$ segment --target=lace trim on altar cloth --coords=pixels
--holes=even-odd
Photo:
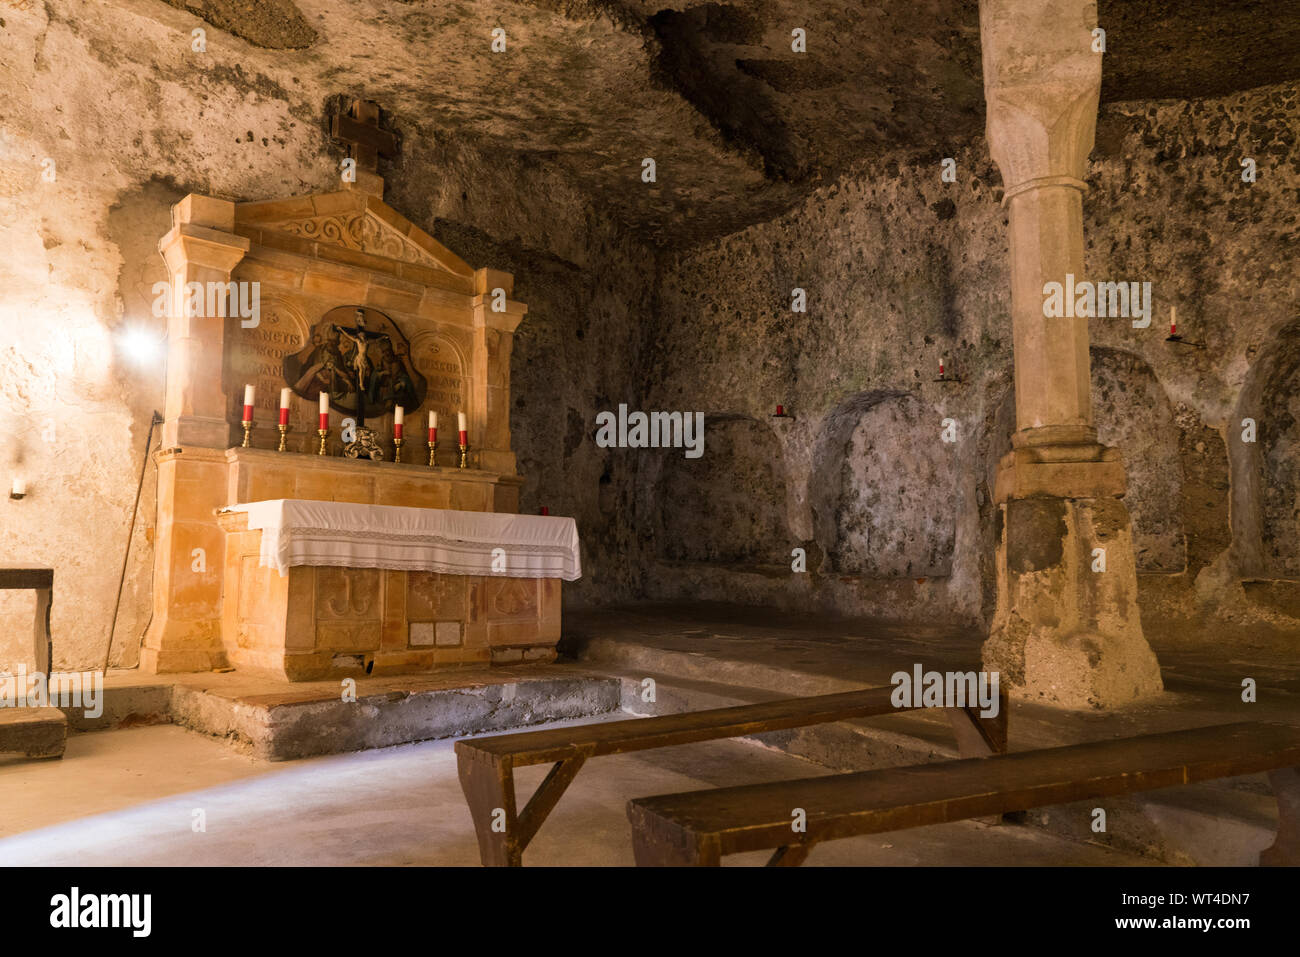
[[[288,567],[308,565],[338,567],[369,567],[401,571],[425,571],[444,574],[466,574],[521,578],[557,577],[570,582],[582,576],[573,550],[565,546],[466,540],[436,534],[370,530],[364,532],[315,527],[287,526],[262,529],[263,537],[259,565],[277,568],[283,577]],[[497,548],[505,549],[507,559],[504,569],[495,570],[492,551]]]

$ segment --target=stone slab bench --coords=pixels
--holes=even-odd
[[[459,777],[475,825],[482,863],[486,866],[520,866],[522,853],[586,760],[596,757],[897,713],[920,708],[895,706],[891,701],[895,688],[885,687],[811,697],[779,699],[755,704],[460,740],[455,744]],[[1005,693],[1001,694],[997,717],[982,718],[978,706],[945,708],[953,727],[961,754],[980,755],[1006,751],[1007,705]],[[517,806],[513,775],[514,768],[550,763],[554,766],[521,811]]]
[[[774,849],[769,865],[798,865],[814,845],[826,841],[1145,791],[1268,771],[1279,804],[1279,825],[1275,844],[1260,855],[1262,865],[1300,865],[1300,728],[1271,723],[1239,723],[1030,751],[856,773],[633,799],[628,806],[637,865],[718,865],[723,855]],[[806,814],[806,830],[797,833],[792,829],[795,808]]]
[[[20,754],[29,758],[60,758],[64,753],[67,736],[67,719],[62,711],[55,707],[22,707],[18,708],[0,708],[0,754]]]

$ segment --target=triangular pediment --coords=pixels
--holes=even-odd
[[[376,196],[347,190],[338,192],[287,199],[237,204],[236,223],[283,233],[313,242],[331,245],[399,262],[420,265],[468,278],[473,276],[472,267]]]

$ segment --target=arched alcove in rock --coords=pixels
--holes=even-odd
[[[809,490],[816,540],[826,554],[830,572],[885,580],[943,576],[951,574],[958,502],[958,474],[952,445],[941,440],[941,415],[910,393],[878,390],[860,393],[840,404],[824,419]]]

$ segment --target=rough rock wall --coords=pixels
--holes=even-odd
[[[323,108],[353,78],[321,75],[308,53],[260,50],[210,28],[207,54],[195,57],[189,47],[194,17],[156,4],[127,0],[111,6],[90,2],[0,8],[0,87],[10,92],[0,111],[0,298],[0,410],[13,429],[0,479],[21,473],[30,491],[21,503],[3,499],[0,562],[49,565],[57,569],[53,619],[56,668],[99,668],[103,659],[150,414],[162,404],[164,373],[160,360],[133,363],[120,347],[126,330],[137,329],[159,341],[163,328],[150,312],[152,282],[165,277],[155,244],[169,227],[169,205],[190,192],[239,201],[292,196],[337,186],[340,151],[324,136]],[[630,533],[620,519],[620,500],[630,498],[631,478],[582,437],[607,391],[617,394],[633,365],[653,270],[650,253],[606,224],[545,165],[526,170],[467,141],[452,145],[424,125],[428,118],[397,114],[404,152],[386,173],[389,202],[473,264],[514,271],[517,298],[530,305],[513,349],[513,438],[526,484],[521,508],[576,516],[583,534],[586,576],[571,596],[631,597],[639,567],[618,558]],[[146,619],[152,566],[153,465],[149,465],[113,649],[113,665],[133,666]],[[0,605],[0,672],[29,659],[31,598],[11,594]]]
[[[657,303],[663,355],[652,371],[649,405],[763,417],[781,402],[795,417],[789,423],[767,418],[781,446],[790,506],[791,547],[827,540],[819,525],[818,490],[843,468],[842,418],[856,415],[872,444],[855,450],[854,482],[881,486],[857,491],[863,515],[840,514],[830,541],[852,538],[866,515],[880,526],[865,545],[877,558],[868,575],[847,581],[833,548],[824,566],[773,578],[698,564],[647,577],[653,595],[744,596],[750,600],[897,617],[984,620],[991,610],[988,555],[996,510],[989,506],[991,469],[1005,449],[1012,366],[1006,233],[999,178],[982,141],[950,151],[957,161],[957,183],[941,182],[939,156],[927,156],[854,171],[777,219],[666,258]],[[1209,101],[1123,104],[1103,108],[1085,202],[1086,278],[1151,282],[1154,305],[1151,327],[1137,330],[1125,319],[1092,320],[1095,414],[1103,439],[1119,443],[1126,457],[1140,562],[1146,572],[1143,599],[1153,627],[1192,613],[1197,601],[1244,621],[1238,568],[1228,550],[1229,463],[1256,451],[1240,442],[1240,403],[1279,421],[1266,433],[1268,470],[1279,474],[1293,449],[1286,402],[1245,396],[1242,388],[1300,302],[1300,86],[1285,84]],[[937,507],[952,528],[950,572],[934,578],[885,559],[935,528]],[[956,491],[939,499],[898,493],[916,484],[905,466],[920,454],[946,460]],[[866,396],[900,396],[924,412],[915,417],[873,422]],[[1294,519],[1288,489],[1272,490],[1262,505],[1265,530]],[[1178,306],[1179,332],[1206,347],[1166,342],[1170,305]],[[941,355],[961,382],[935,382]],[[793,288],[807,290],[807,313],[791,311]],[[1243,183],[1241,158],[1254,158],[1258,179]],[[893,489],[876,459],[898,464]],[[956,423],[955,442],[943,443],[943,419]],[[1289,567],[1290,557],[1273,545],[1274,565]]]

